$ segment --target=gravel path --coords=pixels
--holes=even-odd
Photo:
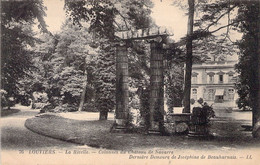
[[[69,147],[78,146],[77,145],[59,140],[43,136],[28,130],[24,125],[26,119],[30,118],[36,115],[39,111],[37,110],[30,110],[29,107],[20,106],[16,106],[15,109],[19,109],[20,111],[16,113],[11,114],[7,116],[1,117],[1,144],[2,150],[10,150],[29,149],[33,149],[46,148],[50,147],[53,149],[55,148],[60,149]]]

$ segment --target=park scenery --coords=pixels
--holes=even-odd
[[[35,0],[9,1],[3,0],[1,4],[1,156],[1,164],[109,164],[150,164],[154,163],[169,164],[184,164],[190,161],[201,164],[213,164],[219,161],[225,162],[258,164],[260,160],[259,152],[260,146],[260,69],[260,2],[256,0],[99,0]]]

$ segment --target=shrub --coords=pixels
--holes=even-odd
[[[82,111],[91,112],[99,112],[99,111],[95,106],[93,102],[88,102],[90,103],[85,103],[83,107]]]
[[[167,122],[165,123],[164,124],[165,132],[170,135],[171,135],[175,134],[176,128],[176,124],[174,123]]]
[[[204,100],[200,98],[197,102],[198,102],[200,106],[194,107],[192,113],[191,120],[192,124],[205,124],[209,123],[210,119],[214,117],[215,117],[215,112],[213,110],[212,106],[210,106],[205,102],[202,101]]]
[[[62,112],[73,112],[77,111],[77,109],[78,107],[74,105],[70,104],[61,104],[63,105],[56,106],[53,110],[53,112],[57,113]]]
[[[147,88],[145,89],[141,89],[140,104],[140,118],[141,116],[140,126],[142,126],[146,129],[148,130],[148,129],[150,125],[149,116],[150,118],[149,109],[149,89]]]

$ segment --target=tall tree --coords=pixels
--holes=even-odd
[[[114,57],[115,51],[111,45],[108,41],[103,41],[100,45],[100,49],[97,56],[94,58],[96,59],[93,66],[93,72],[94,78],[93,83],[95,90],[95,105],[100,112],[99,119],[102,120],[107,120],[108,112],[113,110],[115,107],[115,83],[116,79],[115,74],[116,76],[115,69],[115,64]]]
[[[259,67],[260,67],[258,62],[260,54],[259,53],[259,45],[260,23],[259,19],[260,11],[259,1],[257,2],[253,2],[244,4],[239,10],[238,13],[243,19],[240,26],[240,29],[243,34],[242,40],[240,41],[239,46],[241,53],[239,62],[237,66],[236,66],[239,73],[240,73],[239,78],[239,83],[237,84],[238,92],[240,96],[239,104],[240,108],[248,106],[252,108],[253,112],[253,127],[260,119],[260,112],[258,98],[258,94],[260,89],[259,76],[257,76],[259,71]]]
[[[62,104],[68,104],[73,107],[74,110],[78,109],[82,110],[84,102],[86,98],[81,95],[86,95],[86,93],[91,93],[87,90],[92,88],[87,80],[88,72],[88,67],[90,63],[94,61],[93,57],[97,54],[97,51],[92,47],[93,39],[91,35],[88,30],[88,26],[84,27],[80,27],[77,25],[73,25],[71,21],[67,20],[62,27],[62,32],[58,34],[59,37],[55,52],[52,56],[53,58],[52,60],[54,68],[53,75],[51,78],[52,81],[51,84],[60,91],[60,95],[63,96]]]
[[[237,85],[238,89],[238,94],[240,95],[239,106],[244,107],[249,106],[253,111],[253,126],[255,126],[256,122],[259,121],[259,112],[260,110],[258,102],[259,90],[259,82],[258,71],[259,65],[258,61],[259,55],[259,17],[259,0],[251,0],[243,1],[233,0],[225,1],[219,0],[221,1],[216,1],[209,4],[205,3],[200,7],[200,11],[203,11],[203,16],[196,24],[203,28],[204,34],[211,34],[217,31],[227,28],[226,36],[230,41],[229,33],[230,29],[235,29],[243,33],[242,39],[238,45],[241,51],[239,62],[237,66],[237,70],[240,74],[239,81]],[[225,17],[229,18],[227,24],[222,26],[217,26],[219,21]],[[231,20],[231,12],[237,11],[237,13]],[[215,27],[214,31],[209,29]]]
[[[150,15],[151,11],[150,7],[154,6],[150,0],[124,0],[120,1],[114,0],[106,0],[108,1],[98,0],[94,1],[82,0],[77,1],[65,0],[65,8],[67,13],[70,17],[75,23],[80,24],[83,22],[90,22],[90,31],[95,32],[96,37],[101,37],[111,39],[115,39],[114,33],[115,31],[145,28],[149,27],[152,22]]]
[[[115,63],[110,60],[114,60],[114,42],[118,41],[113,33],[116,31],[128,30],[133,29],[148,28],[152,23],[150,16],[152,4],[150,0],[140,0],[142,1],[134,0],[124,0],[120,1],[114,0],[102,1],[104,0],[90,1],[85,0],[77,1],[69,1],[65,1],[65,7],[68,15],[73,21],[75,23],[82,25],[83,22],[88,22],[90,25],[89,29],[97,39],[101,41],[99,44],[101,49],[99,54],[97,60],[98,64],[96,66],[95,70],[100,72],[95,72],[96,78],[97,83],[95,83],[96,88],[96,92],[97,102],[100,112],[100,119],[107,119],[107,112],[113,108],[115,100],[112,96],[114,90],[115,82],[112,78],[114,75],[113,68],[111,64]],[[107,39],[109,41],[102,42]],[[109,74],[111,78],[108,77]]]
[[[36,40],[33,35],[32,30],[32,26],[35,19],[37,19],[39,23],[38,27],[44,32],[47,32],[46,25],[43,18],[45,14],[44,10],[45,10],[42,0],[38,0],[34,1],[1,1],[1,29],[2,33],[1,38],[1,87],[7,91],[7,96],[11,96],[15,97],[18,93],[18,89],[17,87],[19,79],[26,75],[26,71],[30,69],[32,65],[31,60],[31,52],[28,45],[32,45]]]
[[[184,106],[183,113],[190,113],[190,99],[191,81],[192,63],[192,40],[194,19],[194,6],[195,4],[194,0],[188,0],[189,9],[188,18],[187,33],[186,52],[185,78],[184,97],[183,102]]]

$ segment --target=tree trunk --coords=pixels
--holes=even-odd
[[[78,110],[79,112],[82,111],[85,99],[85,95],[87,86],[87,82],[84,82],[83,93],[82,91],[81,98]]]
[[[252,134],[253,132],[253,137],[258,138],[260,137],[260,90],[259,92],[260,88],[260,44],[259,46],[260,40],[260,33],[258,30],[258,40],[257,44],[258,51],[257,49],[258,59],[258,75],[256,76],[257,86],[258,84],[258,89],[256,95],[257,98],[255,99],[256,101],[256,102],[252,104],[256,104],[254,105],[252,113],[253,113],[253,123],[252,123],[254,128]],[[257,24],[257,28],[260,29],[260,2],[258,2],[258,15]]]
[[[106,111],[100,111],[99,116],[99,120],[107,120],[108,116],[108,112]]]
[[[192,36],[193,32],[194,14],[194,0],[188,0],[189,7],[189,11],[187,35],[186,52],[186,60],[185,81],[184,94],[184,98],[183,102],[184,106],[183,113],[190,113],[190,101],[191,83],[192,63]]]
[[[84,105],[85,99],[86,90],[88,82],[86,81],[88,80],[86,80],[83,85],[83,92],[82,92],[79,106],[78,110],[79,112],[82,111]],[[88,73],[87,75],[86,64],[86,59],[88,58],[84,59],[83,65],[84,71],[83,69],[85,77],[87,78]]]

